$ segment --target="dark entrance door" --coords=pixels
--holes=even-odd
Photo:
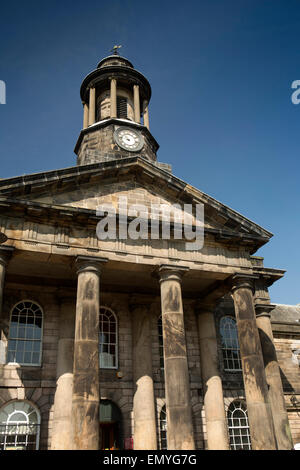
[[[116,450],[122,448],[122,436],[121,438],[122,430],[122,416],[120,411],[116,404],[109,400],[100,400],[100,450]]]
[[[119,449],[118,423],[100,423],[101,446],[101,450],[115,450]]]

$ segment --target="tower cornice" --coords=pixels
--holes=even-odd
[[[142,98],[149,102],[151,97],[151,87],[149,82],[144,75],[135,69],[126,66],[118,65],[112,66],[105,66],[101,68],[98,68],[89,73],[83,80],[80,90],[80,94],[82,102],[88,102],[88,92],[90,87],[96,86],[104,89],[108,87],[108,84],[111,78],[117,78],[119,83],[122,83],[122,78],[125,84],[136,84],[140,86]]]

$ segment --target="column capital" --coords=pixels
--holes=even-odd
[[[271,317],[271,313],[270,313],[275,307],[275,305],[271,304],[256,303],[255,306],[254,304],[256,314],[256,318],[263,317]]]
[[[4,266],[6,266],[11,257],[13,252],[15,248],[12,246],[0,246],[0,264]]]
[[[166,281],[170,280],[174,280],[180,282],[181,282],[183,276],[188,272],[190,268],[185,266],[170,265],[164,264],[158,267],[154,272],[154,276],[158,277],[160,283]]]
[[[254,292],[254,282],[259,276],[252,274],[238,273],[234,273],[230,279],[231,288],[233,292],[241,288],[245,288],[251,290],[253,294]]]
[[[95,257],[83,256],[79,255],[81,256],[77,256],[75,262],[78,269],[77,270],[77,274],[84,272],[95,272],[99,274],[101,274],[103,265],[104,264],[109,260],[106,258]]]
[[[254,285],[255,289],[254,296],[254,301],[255,305],[258,304],[262,304],[267,305],[265,304],[270,304],[270,296],[268,291],[268,287],[267,278],[263,276],[259,275],[259,278],[255,280]]]

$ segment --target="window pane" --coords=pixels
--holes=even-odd
[[[33,350],[34,352],[38,352],[40,351],[40,347],[41,345],[39,341],[34,341],[33,344]]]
[[[230,441],[230,447],[234,450],[251,449],[251,445],[249,428],[248,421],[247,410],[245,402],[238,400],[231,403],[228,409],[227,416],[228,426]]]
[[[117,320],[114,314],[109,309],[105,307],[100,307],[99,324],[99,352],[100,368],[117,368],[117,347],[116,349],[117,341]]]
[[[26,342],[24,341],[18,341],[17,344],[17,350],[21,352],[25,351],[25,346]]]
[[[40,328],[36,326],[34,329],[34,339],[41,339],[41,330]]]
[[[110,343],[111,343],[115,344],[116,342],[116,335],[114,334],[110,334]]]
[[[39,364],[40,362],[40,353],[32,353],[32,362],[30,363],[35,364]]]
[[[42,324],[42,313],[38,305],[29,301],[21,302],[15,306],[11,316],[11,320],[9,332],[7,361],[9,362],[13,361],[24,364],[29,364],[33,363],[33,358],[31,354],[31,351],[39,352],[41,348]],[[38,340],[35,342],[31,341],[34,339]],[[37,359],[39,355],[34,358]]]
[[[33,347],[33,342],[31,341],[27,341],[23,344],[25,344],[25,351],[27,352],[32,351]]]
[[[17,351],[16,354],[16,362],[19,363],[23,363],[23,352],[21,352]]]
[[[228,316],[221,318],[220,323],[220,327],[219,329],[221,338],[223,358],[224,370],[241,371],[241,367],[239,347],[237,332],[236,324],[235,319]]]
[[[33,328],[28,327],[26,331],[26,338],[29,339],[33,339],[34,337],[34,332]]]
[[[18,338],[25,338],[25,328],[23,327],[19,327],[18,332]]]
[[[25,352],[24,357],[24,362],[28,364],[31,363],[31,353],[29,352]]]

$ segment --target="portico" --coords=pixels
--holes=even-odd
[[[230,285],[234,286],[237,278],[243,280],[242,291],[236,303],[236,316],[243,315],[249,310],[253,317],[253,309],[239,311],[239,305],[251,304],[252,292],[244,283],[252,281],[254,274],[241,275],[229,273],[234,269],[228,267],[222,271],[214,271],[217,266],[211,266],[212,270],[205,272],[189,263],[182,265],[162,264],[156,269],[154,261],[135,264],[115,260],[122,255],[114,254],[115,261],[101,251],[95,256],[78,255],[70,261],[66,253],[69,248],[63,247],[60,255],[51,255],[51,263],[61,286],[68,281],[73,283],[73,297],[62,297],[59,301],[64,311],[65,332],[75,327],[75,334],[66,335],[70,347],[61,345],[68,353],[64,355],[66,361],[74,349],[73,363],[67,368],[73,387],[65,389],[64,400],[71,391],[73,405],[69,409],[69,421],[65,414],[59,415],[60,403],[59,381],[55,401],[55,448],[59,448],[59,441],[67,446],[64,436],[66,422],[71,422],[72,434],[76,436],[71,445],[79,449],[97,449],[99,445],[99,407],[101,395],[101,370],[98,362],[99,358],[98,319],[102,295],[112,290],[117,296],[125,271],[127,280],[122,282],[122,293],[126,295],[133,326],[132,353],[134,383],[138,384],[133,400],[135,448],[148,449],[157,447],[157,433],[155,413],[155,394],[151,361],[152,350],[149,341],[151,314],[150,306],[154,302],[160,302],[163,324],[165,364],[164,377],[168,423],[168,449],[195,449],[191,401],[191,385],[189,377],[183,302],[184,297],[190,300],[194,306],[195,316],[198,320],[199,343],[208,447],[214,449],[228,449],[228,436],[223,398],[223,390],[217,363],[217,336],[213,315],[215,305],[226,292],[230,292]],[[266,420],[262,432],[260,422],[251,421],[251,398],[257,398],[256,381],[251,380],[252,369],[246,366],[249,353],[244,353],[243,340],[247,352],[247,336],[237,322],[241,345],[241,359],[245,366],[243,373],[249,411],[250,431],[254,443],[255,436],[266,436]],[[9,274],[10,283],[20,269],[27,270],[26,264],[30,263],[32,276],[36,279],[45,277],[46,273],[42,271],[32,255],[27,262],[26,257],[13,258]],[[255,401],[253,408],[260,406],[260,414],[264,407],[270,418],[270,444],[264,444],[270,448],[275,448],[273,424],[268,397],[263,395],[259,406]],[[254,316],[251,344],[255,351],[262,351]],[[260,373],[260,389],[267,386],[263,363],[263,357],[261,352],[261,361],[254,362],[261,365]],[[148,430],[146,442],[144,431],[146,425]],[[141,357],[147,358],[146,362],[139,362]],[[141,291],[138,297],[131,293]],[[64,273],[67,264],[69,274]],[[66,316],[67,307],[71,315]]]

